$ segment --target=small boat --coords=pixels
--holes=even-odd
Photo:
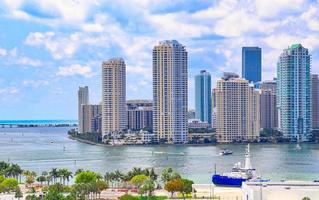
[[[230,150],[228,149],[224,149],[218,154],[223,155],[229,155],[234,153]]]
[[[231,171],[231,172],[221,174],[217,174],[215,173],[212,177],[212,182],[216,185],[224,186],[237,187],[241,187],[243,182],[252,180],[257,181],[255,180],[260,180],[260,177],[257,176],[256,170],[252,168],[250,157],[251,157],[249,147],[249,143],[246,148],[245,159],[245,164],[243,168],[240,162],[236,163],[235,164]]]

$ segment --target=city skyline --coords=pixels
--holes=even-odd
[[[213,3],[204,1],[200,3],[177,1],[168,5],[164,0],[152,4],[150,1],[115,2],[97,1],[90,2],[73,2],[63,4],[59,1],[43,3],[18,1],[14,4],[10,4],[5,1],[0,1],[0,21],[4,31],[0,34],[0,102],[2,106],[0,119],[77,119],[76,91],[80,85],[88,85],[90,89],[90,100],[94,103],[98,103],[101,98],[100,78],[101,80],[100,63],[104,60],[114,57],[123,57],[127,65],[127,99],[139,99],[143,98],[152,99],[152,76],[151,63],[153,46],[163,39],[175,39],[185,45],[189,52],[189,94],[188,99],[190,108],[195,108],[194,95],[194,74],[205,68],[212,76],[212,89],[223,71],[241,72],[241,47],[246,46],[257,46],[262,48],[262,80],[270,80],[276,76],[276,63],[283,49],[294,43],[299,43],[308,48],[312,56],[313,73],[318,73],[319,57],[318,50],[319,46],[318,33],[319,29],[318,2],[298,0],[294,3],[283,1],[278,5],[271,1],[257,1],[253,3],[241,1],[220,1]],[[77,15],[67,11],[74,9],[78,10]],[[245,19],[240,27],[236,26],[241,19]],[[106,4],[110,5],[107,9]]]

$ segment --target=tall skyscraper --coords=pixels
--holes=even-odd
[[[128,101],[127,102],[127,125],[128,129],[133,130],[139,130],[143,129],[152,130],[153,126],[153,104],[151,100],[130,100]]]
[[[116,133],[126,128],[126,68],[125,61],[121,58],[114,58],[109,60],[102,63],[102,133],[103,135],[112,133]]]
[[[96,118],[101,115],[101,105],[100,105],[82,104],[82,108],[83,124],[83,132],[86,133],[98,132],[100,130],[97,128],[95,128],[94,123],[95,118]]]
[[[278,127],[278,119],[277,114],[278,116],[276,101],[276,81],[272,80],[270,81],[265,81],[261,82],[260,88],[261,92],[260,101],[260,109],[261,117],[260,115],[261,123],[261,128],[266,129],[274,129]]]
[[[311,57],[308,50],[300,44],[293,44],[287,49],[283,50],[277,64],[277,104],[279,115],[279,127],[283,134],[283,136],[292,140],[297,140],[298,136],[302,140],[307,140],[309,133],[310,135],[311,121],[311,79],[310,75],[311,65]]]
[[[195,76],[195,117],[203,122],[207,122],[211,125],[212,123],[212,119],[211,121],[212,115],[212,107],[211,102],[212,104],[211,85],[211,77],[210,73],[205,70],[201,70],[199,74]]]
[[[82,105],[90,104],[89,103],[89,91],[88,86],[83,86],[85,87],[79,87],[78,94],[78,131],[79,133],[83,133],[84,131],[84,125],[83,112]]]
[[[186,48],[181,44],[175,40],[167,40],[161,42],[153,48],[153,132],[157,135],[157,139],[161,142],[164,141],[170,143],[182,143],[187,141],[187,135],[188,131],[187,124],[188,94],[188,58]]]
[[[260,96],[259,91],[255,90],[253,85],[246,80],[241,78],[236,78],[239,76],[233,76],[229,73],[228,75],[217,81],[216,96],[216,109],[217,113],[216,122],[217,122],[216,126],[217,138],[218,142],[248,141],[259,141],[260,121]]]
[[[312,94],[312,128],[315,129],[319,129],[319,83],[318,74],[312,74],[311,76]]]
[[[261,81],[261,76],[262,72],[261,68],[262,62],[262,52],[261,48],[257,47],[242,47],[242,77],[249,81],[250,82],[257,82]]]

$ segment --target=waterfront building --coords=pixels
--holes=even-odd
[[[261,94],[260,99],[260,111],[261,117],[260,115],[261,124],[261,128],[264,129],[276,129],[278,126],[278,119],[277,115],[278,115],[276,103],[276,81],[274,80],[268,80],[270,81],[265,81],[261,82],[260,87]]]
[[[88,86],[83,86],[85,87],[79,87],[78,92],[78,131],[79,133],[83,133],[84,131],[83,114],[82,105],[89,104],[89,91]]]
[[[311,123],[311,79],[310,75],[311,65],[311,57],[308,50],[300,44],[294,44],[282,51],[277,64],[277,74],[278,78],[277,83],[277,102],[279,121],[279,129],[283,134],[283,136],[292,140],[296,140],[299,138],[304,141],[307,140],[310,133]]]
[[[216,93],[217,89],[215,87],[212,91],[212,128],[216,128],[216,122],[217,124],[216,120],[217,116],[216,109]]]
[[[319,129],[319,83],[318,74],[312,74],[311,76],[312,94],[312,129]]]
[[[141,130],[140,132],[141,138],[143,143],[146,144],[152,143],[157,140],[156,137],[156,136],[153,132],[145,131]]]
[[[178,143],[183,143],[187,141],[187,135],[188,131],[187,124],[188,94],[188,58],[185,46],[174,40],[167,40],[161,42],[153,48],[153,130],[156,135],[159,142]]]
[[[188,128],[193,129],[205,129],[211,127],[211,125],[207,122],[202,122],[201,120],[197,119],[191,119],[189,120],[188,121]]]
[[[261,81],[262,73],[261,67],[262,63],[262,52],[261,48],[257,47],[242,47],[242,77],[249,81],[250,82],[257,82]]]
[[[83,133],[87,133],[98,132],[99,127],[96,127],[94,123],[94,119],[101,115],[102,111],[101,112],[102,108],[101,105],[94,105],[86,104],[82,104],[82,109],[81,109],[83,113],[82,112],[83,120]]]
[[[210,73],[205,70],[201,70],[199,74],[195,76],[195,119],[199,119],[203,122],[207,122],[208,124],[212,124],[212,107],[211,102],[212,104],[211,87],[211,77]]]
[[[102,63],[102,135],[109,134],[113,135],[125,129],[126,129],[126,94],[126,66],[124,60],[121,58],[113,58],[109,60]]]
[[[255,90],[253,85],[249,84],[248,80],[243,79],[238,77],[238,75],[229,73],[225,73],[222,79],[217,81],[216,96],[216,128],[217,138],[218,142],[250,141],[259,141],[260,121],[260,95],[258,90]]]
[[[99,114],[97,115],[92,118],[91,123],[91,128],[92,132],[102,133],[102,113]],[[102,108],[101,111],[102,112]]]
[[[195,110],[193,109],[189,109],[191,110],[188,110],[187,116],[188,120],[191,119],[195,119]]]
[[[131,130],[137,130],[146,129],[151,131],[153,126],[153,104],[151,100],[131,100],[127,101],[127,128]]]

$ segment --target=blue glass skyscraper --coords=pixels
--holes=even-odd
[[[205,70],[201,70],[199,74],[195,76],[195,117],[203,122],[207,122],[207,123],[211,124],[212,111],[212,107],[211,105],[212,101],[211,90],[211,77],[210,73]]]
[[[261,61],[262,57],[261,52],[261,48],[257,47],[243,47],[242,50],[242,77],[249,81],[249,82],[253,82],[255,83],[261,81]]]
[[[303,140],[307,140],[310,133],[311,123],[311,77],[310,73],[311,67],[311,57],[307,49],[300,44],[295,44],[284,50],[279,59],[277,65],[277,102],[279,121],[279,128],[283,135],[283,136],[292,140],[297,140],[298,137]]]

